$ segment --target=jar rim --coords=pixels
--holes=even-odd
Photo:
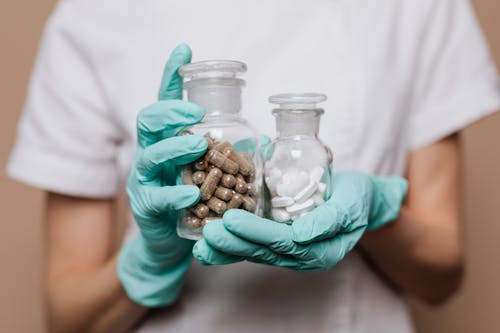
[[[184,78],[185,81],[210,78],[234,78],[247,71],[247,65],[243,62],[232,60],[206,60],[204,61],[194,62],[181,66],[178,71],[179,75]]]
[[[327,100],[327,96],[325,94],[317,93],[284,93],[270,96],[268,100],[273,104],[277,104],[280,106],[275,110],[322,110],[316,105]]]

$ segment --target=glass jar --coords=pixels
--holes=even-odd
[[[246,66],[243,62],[223,60],[208,60],[184,65],[178,70],[183,79],[183,86],[187,100],[203,107],[207,113],[200,123],[188,128],[183,132],[204,135],[208,143],[207,153],[195,162],[181,168],[182,184],[194,184],[200,187],[200,201],[194,206],[180,212],[177,225],[178,236],[189,239],[202,239],[202,227],[211,219],[220,218],[227,209],[240,208],[262,215],[262,211],[259,191],[261,187],[262,169],[259,153],[259,135],[241,115],[241,96],[245,81],[237,77],[246,71]]]
[[[326,95],[314,93],[303,93],[301,94],[283,94],[271,96],[269,102],[280,105],[271,112],[276,118],[277,138],[271,142],[264,152],[264,216],[278,222],[290,223],[323,203],[331,194],[332,163],[333,159],[331,151],[318,137],[320,118],[325,111],[315,105],[326,100]]]

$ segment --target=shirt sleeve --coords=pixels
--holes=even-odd
[[[463,128],[469,124],[483,117],[500,109],[500,84],[496,69],[484,37],[474,14],[473,8],[468,0],[442,0],[432,2],[424,23],[424,33],[421,40],[416,71],[416,77],[414,95],[409,127],[409,143],[411,149],[417,149],[432,143]]]
[[[80,41],[81,31],[75,27],[76,15],[71,7],[71,2],[61,1],[51,17],[45,29],[32,75],[24,108],[18,127],[17,139],[7,165],[7,173],[11,177],[31,185],[47,190],[65,194],[86,197],[109,197],[116,194],[119,182],[116,159],[117,144],[120,138],[120,131],[110,114],[106,99],[89,52]]]

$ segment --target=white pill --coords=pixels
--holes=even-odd
[[[300,172],[295,174],[294,178],[291,178],[291,180],[285,190],[285,192],[288,196],[293,197],[299,193],[302,189],[308,185],[309,181],[309,175],[306,171],[302,171]],[[285,179],[284,175],[282,179]]]
[[[276,195],[276,186],[281,180],[281,175],[282,175],[281,171],[277,168],[271,168],[267,174],[265,178],[266,184],[272,195]]]
[[[273,198],[272,198],[271,202],[273,207],[285,207],[294,204],[294,199],[290,197],[284,197],[278,196]]]
[[[313,208],[314,208],[314,199],[310,198],[308,199],[302,203],[296,203],[290,206],[286,207],[286,211],[291,214],[295,215],[299,215],[300,213],[305,212]]]
[[[310,181],[308,185],[301,190],[293,199],[298,203],[302,203],[303,202],[312,196],[317,189],[318,185],[319,184],[315,181]]]
[[[274,221],[279,222],[285,222],[290,221],[291,218],[289,214],[285,209],[281,208],[273,208],[271,211],[272,216]]]
[[[295,179],[299,173],[299,170],[295,168],[289,168],[282,176],[282,182],[287,183],[292,183]]]
[[[282,174],[281,170],[275,167],[273,169],[272,167],[268,173],[268,177],[273,181],[277,181],[276,182],[280,181]]]
[[[288,196],[289,192],[289,184],[285,183],[278,183],[276,187],[276,192],[279,196],[283,196],[284,197]]]
[[[320,182],[321,179],[324,173],[324,171],[323,167],[319,166],[315,166],[317,167],[312,168],[309,173],[310,177],[310,180],[314,182]]]
[[[315,206],[319,206],[321,205],[325,202],[323,198],[323,196],[318,193],[315,193],[312,198],[314,201]]]
[[[317,192],[318,193],[319,193],[323,198],[326,192],[326,187],[327,187],[325,183],[318,183]]]
[[[265,182],[272,196],[276,195],[276,187],[277,183],[273,182],[270,178],[271,177],[265,177]]]

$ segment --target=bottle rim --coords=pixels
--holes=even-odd
[[[325,94],[309,92],[305,93],[284,93],[270,96],[268,100],[270,103],[279,105],[280,106],[274,110],[288,110],[303,111],[314,110],[318,111],[323,109],[317,107],[317,104],[323,102],[327,100],[327,96]]]
[[[186,81],[211,78],[235,78],[243,73],[247,71],[247,65],[243,62],[232,60],[206,60],[187,64],[180,67],[178,71],[179,75]]]

